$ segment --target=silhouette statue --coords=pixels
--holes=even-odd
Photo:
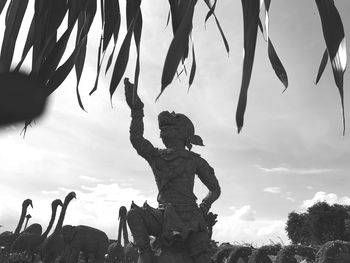
[[[158,117],[160,136],[166,148],[162,149],[155,148],[148,140],[143,137],[144,128],[143,121],[143,104],[138,96],[134,85],[126,78],[124,82],[126,100],[131,110],[130,140],[137,153],[145,159],[151,167],[154,174],[159,193],[157,199],[159,208],[154,208],[145,203],[142,208],[133,203],[127,216],[127,220],[134,239],[135,244],[139,250],[139,262],[146,263],[175,262],[210,263],[210,240],[205,219],[213,202],[217,200],[220,194],[220,186],[212,168],[200,155],[191,151],[192,145],[203,145],[202,138],[194,134],[194,127],[191,121],[185,115],[166,111],[160,113]],[[210,191],[198,206],[193,190],[194,186],[195,174]],[[151,243],[149,235],[155,237]]]

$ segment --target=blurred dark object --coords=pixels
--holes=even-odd
[[[38,77],[22,72],[9,72],[0,74],[0,126],[17,122],[26,121],[31,120],[41,115],[44,111],[46,104],[46,98]]]

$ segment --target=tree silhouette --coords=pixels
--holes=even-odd
[[[5,31],[0,54],[0,74],[7,73],[11,70],[14,50],[23,18],[27,11],[28,4],[34,4],[34,12],[20,61],[16,63],[15,71],[19,70],[28,53],[32,48],[31,75],[39,76],[44,96],[48,97],[61,85],[74,67],[77,79],[76,92],[79,105],[84,110],[78,87],[85,63],[88,35],[91,25],[96,18],[97,8],[100,4],[102,27],[102,31],[97,55],[98,61],[96,79],[90,95],[98,88],[98,78],[108,45],[113,38],[113,49],[108,58],[106,72],[111,68],[118,38],[122,17],[118,0],[37,0],[33,1],[23,0],[0,0],[0,13],[6,10]],[[236,121],[238,132],[242,129],[244,122],[244,114],[246,109],[248,89],[253,67],[258,27],[264,35],[268,45],[268,57],[277,76],[286,88],[288,87],[288,78],[285,70],[268,34],[268,18],[271,0],[242,0],[244,35],[244,51],[242,79],[240,92],[236,114]],[[180,74],[179,65],[184,69],[184,63],[191,52],[192,62],[189,78],[189,87],[194,82],[196,67],[195,51],[193,41],[191,37],[193,16],[195,11],[197,0],[168,0],[169,6],[169,21],[171,16],[173,35],[164,63],[159,97],[173,80],[176,74]],[[341,97],[341,104],[343,111],[343,122],[345,127],[343,92],[343,76],[346,66],[346,54],[344,30],[342,22],[333,0],[315,0],[320,16],[326,47],[316,80],[316,84],[321,76],[329,58],[331,63],[336,84]],[[126,0],[126,8],[127,32],[114,63],[112,76],[109,88],[111,99],[123,76],[128,64],[131,42],[134,37],[137,55],[133,82],[137,88],[140,71],[140,44],[143,22],[141,0]],[[204,0],[209,9],[205,21],[212,17],[214,18],[224,42],[227,52],[229,52],[229,45],[216,15],[215,11],[217,0]],[[75,47],[66,60],[62,61],[66,48],[68,40],[77,23],[77,34]],[[66,15],[68,16],[68,22],[62,35],[58,36],[57,31]],[[28,124],[30,120],[26,119]]]
[[[306,228],[306,224],[305,222],[307,215],[308,214],[304,213],[299,214],[295,212],[288,213],[288,217],[286,229],[289,238],[292,242],[294,244],[309,245],[309,235]]]
[[[299,214],[295,212],[289,213],[286,225],[286,230],[289,237],[293,244],[310,245],[320,245],[326,243],[327,241],[340,240],[350,241],[350,237],[347,230],[350,217],[349,213],[350,211],[350,206],[341,205],[337,204],[331,205],[325,202],[319,202],[308,208],[306,213]]]

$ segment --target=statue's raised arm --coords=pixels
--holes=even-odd
[[[125,93],[126,101],[131,110],[131,115],[132,119],[130,127],[130,140],[137,153],[148,161],[149,161],[152,155],[155,151],[154,146],[148,140],[143,137],[144,130],[144,126],[143,119],[144,113],[143,111],[144,105],[138,95],[134,84],[129,82],[128,78],[124,78],[125,89]]]

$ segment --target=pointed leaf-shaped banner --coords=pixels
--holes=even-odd
[[[48,56],[48,55],[53,49],[56,45],[56,39],[57,35],[55,34],[54,34],[45,41],[45,44],[42,49],[40,53],[38,53],[36,57],[36,61],[32,61],[34,64],[34,69],[32,69],[32,72],[36,74],[39,73],[43,62]],[[34,50],[35,44],[35,43],[34,41],[33,48]],[[44,76],[39,76],[42,77]]]
[[[118,2],[117,9],[117,19],[114,30],[113,34],[114,42],[116,43],[118,39],[120,28],[121,20],[120,7],[118,1],[117,4]]]
[[[115,50],[116,44],[115,42],[111,53],[108,59],[105,71],[105,75],[106,75],[111,65],[113,58]]]
[[[344,73],[346,68],[347,60],[345,37],[344,31],[343,24],[338,11],[334,4],[334,0],[316,0],[317,5],[321,20],[323,33],[331,63],[333,71],[334,78],[341,98],[341,103],[343,115],[343,133],[345,133],[345,120],[344,111],[343,78]]]
[[[88,19],[87,22],[88,22],[86,26],[83,28],[86,28],[86,32],[89,32],[91,26],[94,20],[95,14],[96,16],[97,8],[97,4],[96,0],[88,0],[86,3],[86,8],[85,8]]]
[[[34,33],[35,23],[35,17],[33,17],[31,23],[28,33],[24,48],[22,54],[20,62],[17,65],[15,70],[18,71],[20,71],[19,70],[27,55],[31,47],[32,47],[34,43],[35,31]]]
[[[47,5],[49,9],[48,23],[47,26],[46,33],[49,37],[52,34],[56,33],[58,28],[61,24],[65,15],[68,10],[67,0],[47,0]]]
[[[68,6],[65,0],[53,1],[55,0],[35,0],[34,17],[34,38],[32,58],[32,73],[38,74],[42,65],[43,61],[47,58],[55,46],[57,41],[57,30],[59,26],[60,26],[67,11]]]
[[[321,77],[328,62],[328,51],[326,48],[322,58],[319,68],[317,76],[315,82],[315,84],[319,84],[318,83]]]
[[[130,25],[133,20],[135,20],[136,16],[139,12],[140,7],[141,3],[141,0],[128,0],[126,4],[126,11],[127,27],[129,28]]]
[[[216,16],[215,11],[211,5],[209,0],[205,0],[205,2],[210,10],[212,10],[212,15],[213,15],[218,28],[220,33],[225,46],[225,48],[227,52],[228,53],[229,53],[229,49],[230,50],[228,42],[221,26]],[[216,2],[215,3],[216,5]]]
[[[84,43],[86,41],[86,37],[81,40],[81,43],[77,46],[75,48],[72,53],[66,61],[66,62],[61,65],[53,74],[46,85],[45,90],[47,96],[48,96],[58,88],[67,77],[70,72],[75,64],[78,53],[81,47]]]
[[[113,49],[108,59],[106,67],[105,74],[107,74],[107,72],[110,67],[114,54],[118,38],[120,27],[121,19],[119,3],[118,6],[117,13],[118,13],[113,35],[114,41]]]
[[[105,53],[102,54],[102,58],[101,60],[102,47],[103,41],[103,37],[102,33],[100,38],[98,50],[97,65],[97,72],[95,80],[93,89],[89,92],[89,95],[92,95],[97,89],[99,78],[100,71],[102,63]]]
[[[96,0],[87,0],[86,2],[85,13],[86,15],[84,27],[83,31],[81,35],[81,38],[87,38],[87,34],[88,34],[93,21],[97,11],[97,5]],[[101,53],[102,47],[103,35],[101,34],[99,46],[98,50],[97,71],[95,82],[95,84],[93,88],[90,92],[90,96],[97,88],[98,81],[99,77],[100,68],[102,64],[104,56],[104,52],[101,61]],[[77,62],[83,55],[82,51],[83,53],[84,51],[84,56],[85,58],[86,48],[86,44],[88,43],[84,43],[82,48],[78,55]],[[104,4],[103,0],[102,2],[101,0],[101,8],[103,8]],[[80,99],[78,89],[77,90],[78,100]],[[104,13],[101,9],[101,14],[104,18]],[[85,63],[82,63],[82,67],[82,71],[85,64]],[[79,84],[80,79],[77,79],[77,84]],[[81,102],[79,106],[82,106]]]
[[[85,109],[82,102],[79,90],[79,85],[84,65],[86,54],[87,46],[86,48],[87,41],[84,41],[81,45],[81,47],[77,55],[75,66],[76,76],[77,80],[76,87],[76,91],[78,102],[80,107],[85,111]],[[76,42],[76,46],[79,46],[80,44],[81,39],[85,37],[87,38],[87,32],[84,32],[84,27],[87,23],[86,19],[87,19],[86,15],[83,11],[79,16],[78,21],[78,32],[81,32],[81,35],[77,34]]]
[[[194,45],[192,42],[192,64],[190,73],[189,82],[189,86],[188,88],[189,90],[193,82],[195,76],[196,70],[196,61],[195,54]]]
[[[131,42],[133,32],[135,36],[135,40],[137,51],[137,61],[135,73],[135,85],[139,84],[138,83],[139,67],[139,46],[141,34],[142,26],[142,16],[140,8],[141,0],[127,0],[126,11],[127,24],[128,30],[119,52],[114,68],[112,78],[110,85],[110,93],[111,99],[114,92],[119,84],[121,79],[124,74],[129,58],[129,54]],[[119,31],[119,27],[115,29]]]
[[[6,25],[0,56],[0,72],[8,72],[10,68],[12,60],[16,42],[20,27],[28,4],[28,0],[12,0],[9,7],[7,14]]]
[[[271,1],[272,0],[264,0],[265,7],[268,13],[270,7]]]
[[[270,0],[266,0],[264,1],[265,7],[265,19],[264,28],[260,19],[259,17],[258,24],[260,29],[263,35],[264,33],[264,29],[265,27],[267,39],[264,39],[267,41],[268,47],[268,56],[271,64],[277,76],[283,84],[286,90],[288,86],[288,78],[287,73],[279,57],[278,56],[276,51],[269,36],[269,14]]]
[[[97,68],[97,72],[93,89],[90,91],[89,95],[90,95],[97,90],[98,83],[100,71],[103,61],[105,55],[105,51],[102,51],[103,39],[103,34],[101,34],[99,46],[98,51]],[[89,0],[89,4],[87,10],[87,14],[92,18],[89,20],[88,29],[86,30],[89,30],[96,12],[97,7],[96,5],[96,1],[94,0]],[[105,17],[105,12],[102,12],[102,15],[104,19]],[[105,1],[103,4],[104,7],[105,3]],[[102,54],[102,58],[101,56]]]
[[[42,38],[40,39],[41,45],[46,47],[45,51],[42,56],[38,57],[38,60],[43,61],[50,53],[56,44],[57,40],[57,31],[63,20],[68,9],[67,0],[46,0],[44,4],[45,11],[44,12],[46,17],[45,19],[45,26],[40,29],[45,30],[41,33]]]
[[[2,13],[3,9],[6,4],[7,0],[0,0],[0,15]]]
[[[175,34],[178,26],[179,25],[179,21],[177,20],[179,20],[176,16],[176,10],[178,5],[178,1],[176,0],[169,0],[170,9],[172,24],[173,34]]]
[[[75,23],[76,19],[78,19],[79,14],[85,9],[86,4],[87,0],[68,0],[68,7],[69,11],[68,16],[68,27]]]
[[[103,34],[103,52],[105,51],[109,43],[114,32],[115,26],[117,22],[118,18],[118,14],[120,17],[119,8],[119,0],[115,0],[111,1],[112,0],[107,0],[104,5],[105,13],[104,11],[105,17],[104,29]]]
[[[13,2],[14,1],[10,0],[9,6],[8,6],[5,18],[5,26],[9,23],[8,18],[9,20],[9,15],[12,7],[11,7],[13,3]]]
[[[170,10],[169,10],[166,23],[166,27],[169,25],[171,14]]]
[[[111,81],[109,90],[110,92],[110,96],[111,98],[120,82],[120,81],[124,74],[129,59],[129,55],[131,40],[134,29],[135,19],[133,19],[129,27],[126,35],[122,44],[115,63],[114,67]]]
[[[135,71],[134,76],[134,81],[135,89],[133,95],[137,94],[138,83],[140,71],[140,46],[142,30],[143,22],[142,13],[139,5],[137,12],[138,12],[138,16],[136,17],[135,17],[134,36],[135,43],[136,47],[137,54]],[[135,99],[135,97],[132,98]]]
[[[44,81],[48,80],[57,67],[65,51],[67,44],[69,38],[75,24],[71,24],[67,29],[61,37],[44,62],[40,69],[40,74],[39,74],[43,79]]]
[[[175,36],[176,33],[183,19],[186,14],[186,10],[187,10],[189,5],[189,1],[187,0],[169,0],[171,14],[172,22],[173,35]],[[184,61],[188,56],[189,49],[188,48],[188,38],[185,46],[184,53],[183,51],[182,63],[184,63]]]
[[[105,20],[105,10],[104,3],[105,5],[105,0],[100,0],[100,5],[101,19],[101,23],[103,24]],[[119,3],[119,0],[118,1]]]
[[[140,7],[141,3],[141,0],[128,0],[127,3],[126,8],[127,20],[127,24],[129,26],[133,20],[134,22],[134,37],[136,48],[137,56],[136,60],[136,64],[134,76],[134,80],[135,90],[133,94],[133,100],[135,99],[134,95],[137,94],[138,82],[140,71],[140,45],[142,29],[143,24],[142,15]]]
[[[288,86],[288,78],[287,73],[281,61],[278,56],[272,43],[270,37],[268,40],[268,56],[271,64],[277,76],[283,84],[285,87],[286,90]]]
[[[38,74],[44,57],[43,49],[46,45],[47,39],[45,35],[46,26],[48,23],[48,10],[46,7],[46,0],[35,0],[34,11],[34,39],[32,57],[32,73],[37,74]]]
[[[254,60],[256,43],[257,35],[258,24],[259,12],[260,7],[259,0],[242,0],[243,15],[244,25],[244,50],[243,69],[241,86],[238,104],[236,114],[236,124],[238,129],[238,133],[240,132],[243,126],[244,122],[244,114],[246,109],[248,88],[249,86],[252,70]]]
[[[197,0],[189,0],[188,6],[185,14],[180,24],[170,45],[165,61],[163,68],[161,83],[161,91],[157,98],[157,100],[164,90],[172,81],[174,77],[181,59],[184,57],[184,53],[188,47],[188,43],[189,35],[192,29],[192,22],[194,10]]]
[[[181,23],[182,19],[184,16],[187,9],[188,3],[188,1],[186,0],[169,0],[172,23],[173,34],[174,36],[178,28]]]
[[[214,4],[212,6],[207,14],[205,20],[205,24],[209,18],[213,15],[216,7],[217,1],[218,0],[215,0]],[[210,1],[208,0],[206,0],[207,4],[211,5],[210,4]]]

